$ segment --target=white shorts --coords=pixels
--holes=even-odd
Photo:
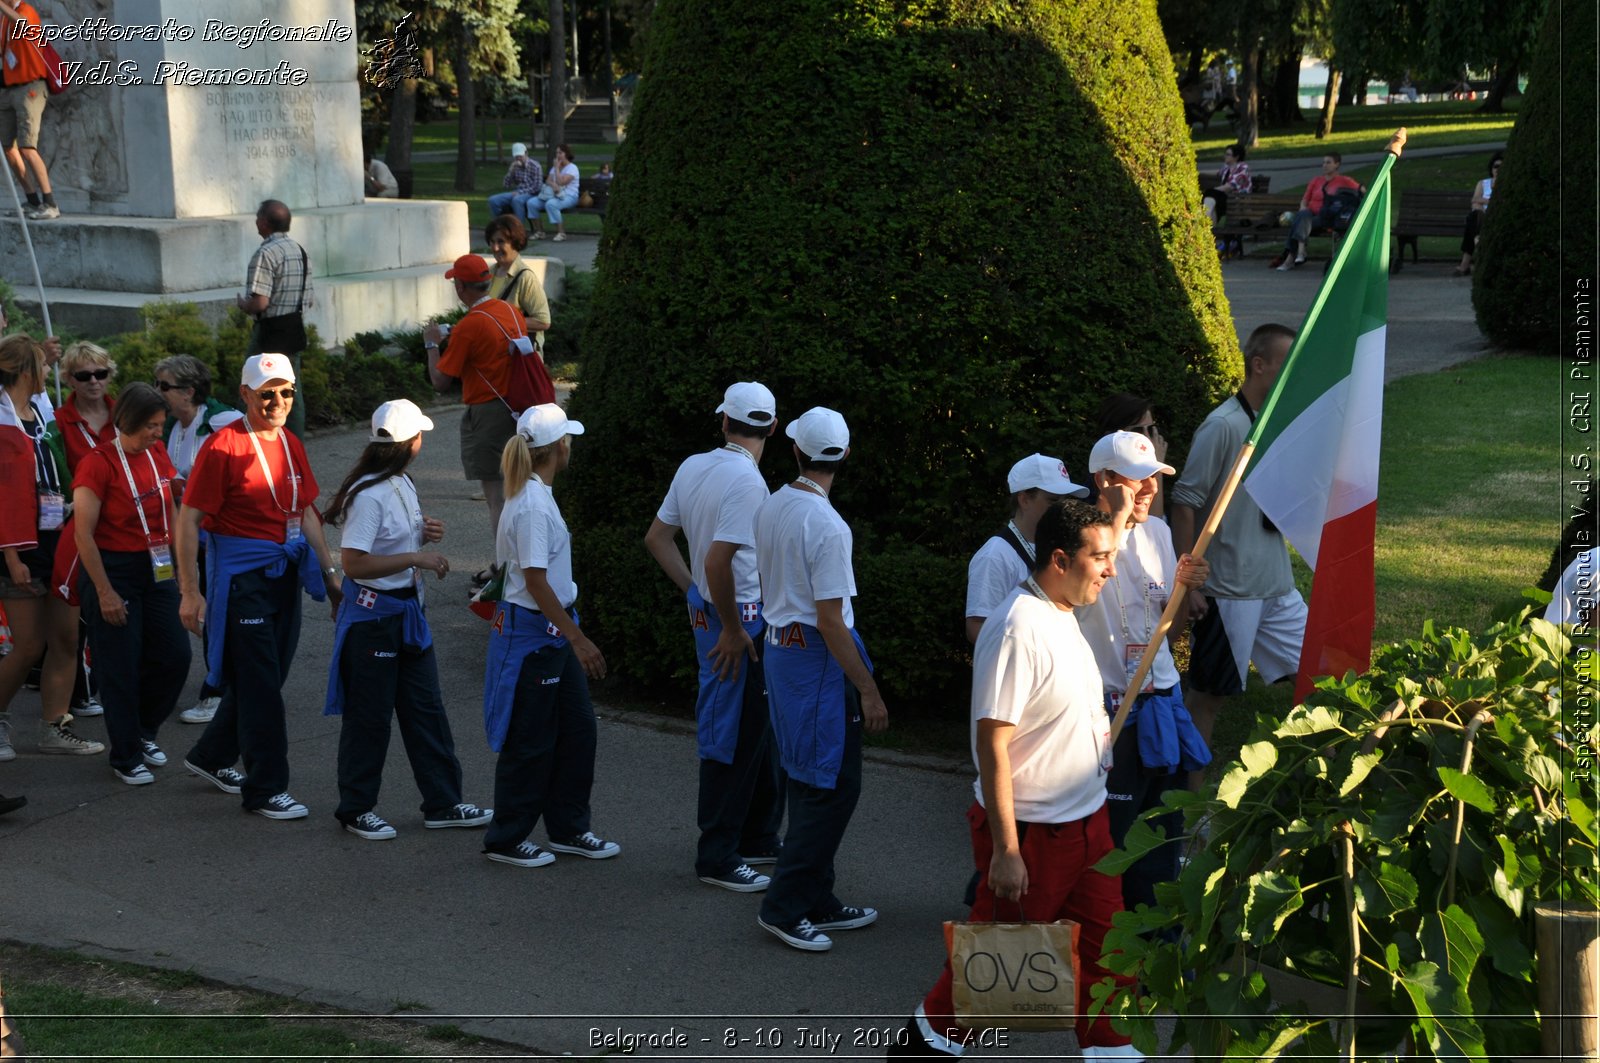
[[[1232,695],[1243,691],[1251,662],[1268,684],[1297,675],[1308,610],[1298,590],[1293,590],[1276,598],[1246,600],[1210,598],[1210,611],[1193,626],[1189,680],[1189,688],[1213,695]]]

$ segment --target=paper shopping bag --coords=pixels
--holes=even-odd
[[[1072,1027],[1076,1017],[1077,951],[1080,925],[1068,919],[1054,922],[994,923],[945,922],[946,939],[952,970],[955,1017],[960,1024],[971,1029],[1052,1030]]]

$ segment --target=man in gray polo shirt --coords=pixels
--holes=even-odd
[[[1206,553],[1211,570],[1202,594],[1192,594],[1190,616],[1195,616],[1186,700],[1196,726],[1209,745],[1216,714],[1227,698],[1242,692],[1251,662],[1268,684],[1296,675],[1307,614],[1306,604],[1295,586],[1285,540],[1245,491],[1235,492]],[[1169,498],[1173,549],[1180,556],[1190,552],[1260,407],[1270,393],[1295,336],[1293,331],[1280,324],[1265,324],[1253,331],[1244,348],[1245,379],[1239,391],[1211,412],[1195,434],[1184,470]]]

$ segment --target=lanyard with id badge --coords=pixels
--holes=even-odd
[[[1132,563],[1132,551],[1128,562],[1122,563],[1122,573],[1107,583],[1117,601],[1124,646],[1123,651],[1124,683],[1132,682],[1149,644],[1149,637],[1166,603],[1166,589],[1163,584],[1147,578],[1140,567]],[[1144,585],[1142,601],[1144,630],[1139,641],[1134,640],[1122,594],[1122,575],[1137,576]],[[1147,673],[1144,684],[1139,693],[1149,693],[1155,691],[1153,668]]]
[[[33,434],[33,428],[28,430],[34,449],[38,506],[38,529],[44,531],[56,531],[63,527],[66,516],[66,499],[62,490],[55,462],[43,440],[45,431],[43,419],[36,405],[30,401],[38,434]]]
[[[158,536],[153,534],[145,514],[141,495],[138,489],[119,436],[114,443],[129,487],[134,509],[147,542],[155,581],[159,583],[176,579],[168,520],[169,506],[167,484],[161,477],[151,452],[146,450],[162,518],[162,533]]]
[[[274,505],[285,515],[285,543],[291,543],[302,537],[302,509],[298,504],[298,491],[299,479],[294,468],[286,434],[280,428],[279,438],[282,445],[291,488],[291,507],[285,510],[278,500],[274,479],[255,431],[251,430],[247,432],[267,482]]]

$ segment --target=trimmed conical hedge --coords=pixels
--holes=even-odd
[[[1576,289],[1580,277],[1594,283],[1597,247],[1595,234],[1596,8],[1592,0],[1557,0],[1549,5],[1529,74],[1529,85],[1507,144],[1505,157],[1474,259],[1472,298],[1479,328],[1498,346],[1552,355],[1562,352],[1561,325],[1571,314],[1572,299],[1583,294],[1591,307],[1595,293]]]
[[[1092,437],[1089,415],[1109,391],[1152,394],[1178,457],[1196,425],[1238,378],[1240,362],[1212,244],[1198,204],[1195,161],[1153,2],[663,0],[654,16],[643,78],[616,166],[575,413],[587,426],[563,502],[573,526],[584,614],[616,671],[666,695],[692,672],[682,604],[639,544],[679,460],[719,442],[714,411],[728,382],[758,378],[775,390],[784,422],[819,403],[842,410],[852,427],[852,454],[835,486],[834,503],[855,529],[858,623],[893,711],[966,703],[968,680],[963,626],[965,567],[972,550],[1005,519],[1005,470],[1032,451],[1059,454],[1081,478]],[[792,477],[795,466],[781,429],[762,466],[774,486]]]

